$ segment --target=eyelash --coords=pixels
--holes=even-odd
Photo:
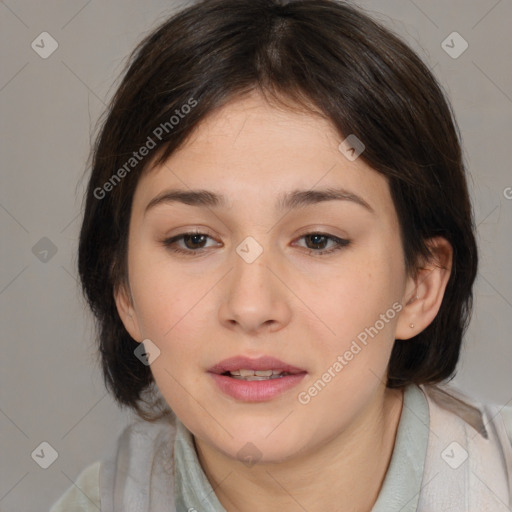
[[[177,242],[187,236],[205,236],[208,238],[212,238],[205,233],[197,231],[198,232],[190,232],[182,233],[173,237],[163,240],[162,244],[167,248],[173,252],[193,257],[202,255],[207,249],[203,248],[200,248],[196,250],[190,249],[185,250],[174,245]],[[351,244],[351,241],[347,239],[342,239],[326,233],[318,232],[311,232],[302,235],[299,239],[314,235],[319,236],[328,240],[333,241],[336,245],[330,249],[319,250],[307,249],[309,255],[320,256],[334,253]]]

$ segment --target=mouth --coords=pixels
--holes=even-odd
[[[264,356],[254,359],[243,356],[238,356],[221,361],[207,371],[219,375],[223,375],[241,380],[261,380],[279,378],[289,375],[295,375],[301,373],[306,373],[306,370],[297,367],[270,356]]]
[[[214,381],[222,392],[238,400],[248,402],[259,402],[269,400],[297,385],[307,374],[306,370],[293,366],[273,357],[265,356],[255,359],[240,356],[222,361],[209,369],[208,371],[212,376]]]

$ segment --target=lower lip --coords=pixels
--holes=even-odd
[[[248,381],[237,379],[223,375],[211,373],[212,377],[219,388],[228,395],[238,400],[248,402],[260,402],[269,400],[294,387],[303,379],[306,373],[302,373],[290,375],[279,378],[260,381]]]

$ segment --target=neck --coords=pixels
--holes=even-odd
[[[381,489],[392,455],[403,402],[403,391],[383,387],[363,411],[346,429],[324,443],[283,462],[259,464],[249,467],[222,454],[195,438],[196,448],[201,465],[219,500],[227,512],[261,512],[271,510],[291,511],[300,510],[341,510],[349,512],[371,511]]]

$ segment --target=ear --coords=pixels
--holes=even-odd
[[[451,273],[453,253],[453,249],[450,243],[443,237],[435,237],[428,240],[427,244],[431,250],[433,257],[417,268],[414,276],[408,277],[402,302],[403,306],[396,328],[395,338],[401,340],[411,339],[425,329],[434,319],[439,311],[449,278]]]
[[[114,290],[114,297],[118,313],[126,330],[135,341],[140,342],[144,339],[142,335],[136,313],[134,307],[131,292],[129,288],[129,284],[122,283]]]

